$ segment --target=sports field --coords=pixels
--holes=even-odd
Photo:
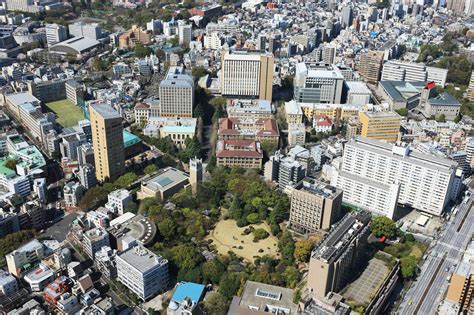
[[[49,103],[46,103],[46,106],[54,112],[57,116],[56,120],[61,126],[66,127],[71,127],[77,125],[77,122],[84,119],[83,113],[81,109],[68,100],[61,100],[53,102]]]

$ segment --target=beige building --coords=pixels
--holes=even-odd
[[[399,137],[401,116],[395,112],[389,111],[367,110],[369,111],[359,112],[359,118],[361,126],[361,135],[364,137],[393,142],[397,141]]]
[[[217,166],[241,167],[247,169],[260,169],[262,165],[263,155],[263,151],[260,145],[260,142],[252,140],[219,140],[217,143],[216,150]]]
[[[189,175],[183,172],[171,167],[167,167],[167,168],[160,170],[156,175],[149,179],[143,182],[142,181],[141,190],[137,192],[137,199],[141,200],[145,198],[156,198],[160,200],[164,200],[170,197],[177,192],[183,188],[189,186]]]
[[[328,235],[318,247],[313,250],[310,260],[307,284],[307,289],[313,294],[318,297],[324,297],[330,292],[339,292],[347,283],[351,276],[357,268],[364,254],[364,248],[367,242],[367,238],[370,233],[368,224],[370,221],[370,214],[363,212],[356,213],[352,212],[347,214],[333,227]]]
[[[96,177],[98,181],[103,181],[108,179],[113,180],[123,174],[125,169],[125,157],[123,139],[122,117],[110,106],[103,104],[89,105],[90,117],[94,154],[96,173]]]
[[[194,83],[193,79],[190,75],[184,74],[184,69],[180,67],[171,67],[168,72],[165,79],[160,82],[159,90],[160,102],[160,116],[167,117],[193,117],[194,95]]]
[[[348,141],[349,140],[357,136],[358,135],[360,135],[360,122],[358,116],[351,116],[353,117],[349,118],[346,126],[346,132],[345,137]]]
[[[369,51],[361,55],[359,60],[358,69],[357,69],[359,73],[366,81],[374,83],[378,82],[380,77],[383,65],[384,55],[384,51]]]
[[[241,51],[227,51],[222,58],[221,81],[221,87],[222,95],[226,96],[256,98],[271,101],[272,97],[273,78],[274,70],[274,62],[273,55],[259,52]]]
[[[341,216],[342,190],[336,188],[327,184],[313,180],[314,179],[306,178],[291,188],[291,203],[289,223],[289,228],[301,234],[313,233],[322,229],[326,230],[330,228],[332,224],[339,220]]]
[[[286,119],[288,124],[295,123],[302,123],[303,117],[303,112],[299,103],[294,100],[285,103],[285,109]]]
[[[471,102],[474,101],[474,70],[471,74],[471,76],[467,92],[467,97]]]
[[[288,126],[288,146],[304,145],[305,143],[305,139],[306,133],[305,124],[302,122],[298,123],[289,123]]]
[[[146,45],[151,43],[152,34],[151,31],[147,31],[135,25],[134,24],[130,30],[120,35],[118,39],[119,43],[119,48],[123,48],[128,49],[134,48],[137,43],[140,43]]]

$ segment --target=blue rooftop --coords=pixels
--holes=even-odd
[[[181,303],[186,297],[190,298],[192,302],[197,303],[201,300],[205,287],[204,285],[190,282],[181,282],[177,287],[171,299],[173,301],[175,301]]]

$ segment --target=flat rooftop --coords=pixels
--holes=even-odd
[[[190,282],[181,282],[177,287],[171,299],[171,301],[175,301],[180,303],[187,297],[191,299],[191,301],[197,304],[201,299],[203,295],[204,289],[205,291],[205,286],[201,284],[198,284]]]
[[[145,186],[155,191],[163,191],[167,190],[172,187],[189,179],[189,175],[183,172],[171,167],[167,167],[167,168],[160,170],[158,174],[153,177],[142,184],[142,186]]]
[[[117,256],[132,266],[137,270],[144,273],[158,266],[164,266],[169,262],[161,256],[155,254],[149,250],[142,246],[138,245],[123,252]]]

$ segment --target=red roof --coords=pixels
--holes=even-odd
[[[135,109],[147,109],[151,106],[145,103],[138,103],[135,105]]]
[[[258,141],[250,140],[233,139],[231,140],[219,140],[217,144],[216,157],[242,157],[263,158],[263,154],[259,147]]]
[[[430,89],[430,90],[436,87],[436,85],[434,81],[430,81],[432,82],[428,82],[425,86],[426,89]]]
[[[314,121],[314,125],[317,126],[332,126],[333,123],[332,122],[330,118],[325,115],[319,114],[313,116]]]

